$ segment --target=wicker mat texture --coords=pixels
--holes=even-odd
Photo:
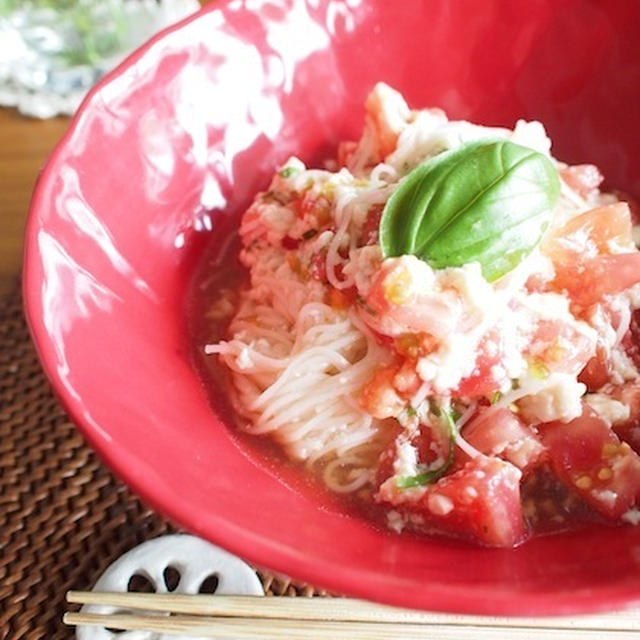
[[[177,529],[146,506],[102,464],[70,421],[52,393],[38,361],[23,318],[19,286],[0,302],[0,640],[58,640],[74,638],[74,632],[61,624],[61,616],[65,610],[64,595],[68,589],[89,589],[108,565],[128,549],[146,540]],[[265,571],[258,571],[268,595],[326,595],[314,588]]]

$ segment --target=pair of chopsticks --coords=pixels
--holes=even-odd
[[[521,640],[553,639],[557,640],[601,638],[605,631],[607,640],[637,638],[640,631],[640,616],[637,611],[566,618],[505,618],[435,614],[391,607],[348,598],[276,598],[253,596],[235,596],[83,592],[69,591],[67,595],[67,603],[110,606],[126,612],[104,614],[79,612],[67,612],[62,621],[71,626],[93,625],[122,630],[144,630],[167,634],[176,633],[227,640],[342,640],[436,639],[441,640]]]

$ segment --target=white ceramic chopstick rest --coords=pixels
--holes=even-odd
[[[216,595],[265,595],[260,580],[253,569],[237,557],[199,538],[188,535],[168,535],[148,541],[128,551],[108,567],[93,587],[93,591],[127,592],[133,576],[147,581],[157,593],[167,593],[196,594],[201,592],[203,585],[211,585],[217,578]],[[115,633],[105,628],[93,626],[81,626],[76,629],[77,640],[176,640],[184,636],[160,634],[142,631],[130,631]],[[115,613],[118,608],[101,605],[84,605],[80,611],[87,613]]]

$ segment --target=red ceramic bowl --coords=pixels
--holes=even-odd
[[[335,149],[337,141],[358,136],[363,117],[362,100],[378,79],[402,90],[413,106],[441,105],[453,116],[491,124],[512,124],[517,117],[540,119],[548,126],[557,156],[572,162],[596,161],[613,186],[640,193],[640,4],[626,0],[533,0],[528,2],[451,0],[306,0],[222,0],[144,45],[91,92],[42,174],[33,199],[26,236],[25,296],[28,319],[44,368],[73,419],[108,464],[152,505],[189,529],[254,562],[345,594],[418,608],[496,614],[561,614],[640,604],[640,527],[600,528],[536,539],[515,550],[489,550],[449,541],[395,535],[379,529],[301,480],[295,472],[283,471],[233,433],[215,390],[204,385],[193,363],[184,304],[191,277],[207,245],[222,241],[228,221],[236,220],[257,189],[264,187],[275,166],[293,152],[313,164]]]

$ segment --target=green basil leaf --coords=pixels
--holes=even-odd
[[[445,474],[453,462],[455,446],[455,434],[456,428],[453,414],[453,410],[443,410],[441,413],[444,423],[449,433],[449,450],[447,458],[441,466],[436,469],[423,472],[410,476],[398,476],[396,479],[396,487],[403,489],[416,487],[434,483]]]
[[[382,214],[379,230],[380,242],[384,257],[413,254],[436,268],[459,266],[475,260],[480,263],[484,277],[490,281],[497,279],[517,266],[537,245],[547,227],[560,192],[560,182],[555,168],[546,156],[529,148],[502,140],[482,140],[438,155],[412,170],[388,200]]]

